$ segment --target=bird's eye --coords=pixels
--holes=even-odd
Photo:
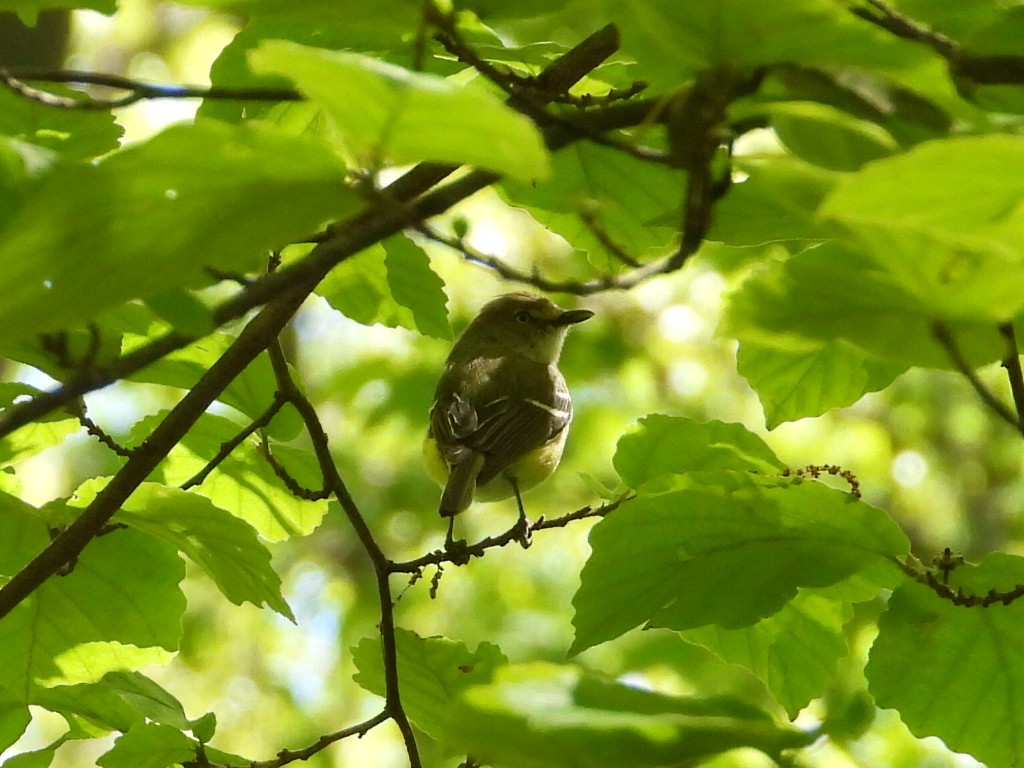
[[[532,318],[529,312],[524,311],[520,311],[516,313],[515,318],[518,323],[531,323]]]

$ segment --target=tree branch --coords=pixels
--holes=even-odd
[[[417,573],[423,568],[431,565],[438,566],[444,563],[462,565],[473,557],[483,557],[487,550],[502,547],[514,542],[519,543],[522,537],[522,528],[518,523],[500,535],[485,538],[456,552],[437,550],[412,560],[401,562],[393,562],[389,564],[389,573]],[[634,497],[631,493],[595,508],[588,505],[568,514],[548,520],[542,517],[530,526],[531,534],[537,531],[564,527],[573,522],[584,519],[604,517]]]
[[[307,760],[332,744],[349,737],[356,736],[360,738],[378,725],[386,721],[390,718],[385,710],[360,723],[320,737],[317,741],[307,747],[297,750],[282,750],[274,759],[250,762],[246,768],[279,768],[293,762]],[[188,768],[199,768],[199,763],[190,763]]]
[[[1024,423],[1000,400],[982,382],[957,344],[950,328],[943,321],[935,321],[932,326],[932,334],[943,347],[954,366],[966,377],[981,399],[993,412],[1024,435]]]
[[[1006,343],[1006,350],[1001,365],[1007,372],[1014,403],[1017,414],[1017,421],[1020,428],[1024,428],[1024,373],[1021,366],[1019,350],[1012,321],[1008,321],[999,325],[999,330]]]
[[[280,393],[300,414],[312,443],[324,484],[337,499],[371,562],[376,578],[381,618],[379,625],[382,647],[385,684],[386,713],[395,722],[402,734],[410,761],[411,768],[419,768],[421,764],[414,732],[401,703],[394,618],[394,604],[389,581],[391,562],[382,551],[338,471],[331,454],[326,433],[312,404],[298,388],[288,369],[280,343],[275,341],[268,349]]]
[[[980,85],[1011,85],[1024,83],[1024,57],[1013,55],[984,55],[972,54],[960,43],[902,14],[883,0],[864,0],[864,4],[850,8],[853,14],[899,37],[928,46],[946,60],[953,76]],[[958,84],[958,89],[963,93],[963,89]]]
[[[256,358],[283,327],[302,302],[312,286],[294,289],[270,304],[245,327],[234,342],[140,446],[135,449],[124,465],[82,513],[39,554],[0,589],[0,618],[8,613],[58,570],[76,559],[88,543],[95,537],[131,494],[150,474],[236,376]]]
[[[931,48],[948,61],[954,60],[959,54],[960,46],[954,41],[946,36],[932,30],[902,14],[882,0],[865,0],[864,5],[851,7],[853,14],[899,37],[926,45]]]
[[[935,594],[959,607],[976,608],[986,608],[996,604],[1009,605],[1024,596],[1024,584],[1016,584],[1010,589],[1002,591],[993,588],[983,595],[966,592],[963,588],[952,588],[947,582],[949,573],[956,565],[944,567],[939,562],[939,570],[942,575],[938,577],[933,571],[923,569],[915,559],[904,561],[897,558],[890,558],[905,574],[919,583],[931,589]],[[949,548],[938,560],[951,555]]]
[[[180,486],[182,490],[187,490],[204,482],[207,476],[250,436],[262,428],[267,426],[284,405],[285,401],[281,398],[276,398],[271,404],[260,416],[238,432],[234,437],[223,443],[215,456],[198,472]]]
[[[453,205],[496,181],[500,177],[487,171],[473,171],[443,187],[427,192],[455,170],[458,166],[433,163],[420,163],[384,189],[391,202],[387,207],[372,206],[342,223],[331,227],[310,254],[291,265],[260,277],[212,310],[211,315],[218,326],[239,318],[297,285],[318,282],[335,266],[356,253],[418,222],[444,212]],[[171,332],[114,361],[100,370],[90,369],[56,389],[10,407],[0,414],[0,438],[85,394],[117,381],[198,339],[178,332]],[[546,87],[569,86],[614,52],[619,37],[613,25],[600,30],[551,64],[538,78]],[[595,130],[607,130],[639,124],[646,120],[654,102],[631,102],[587,113],[584,117]],[[561,127],[549,130],[548,147],[554,151],[580,138]]]
[[[199,98],[217,100],[271,101],[301,101],[304,97],[294,89],[252,87],[248,88],[214,87],[199,87],[150,84],[118,75],[70,70],[20,70],[0,69],[0,83],[22,96],[45,105],[62,109],[101,110],[124,107],[143,100]],[[80,84],[106,87],[129,92],[124,96],[108,99],[84,96],[80,98],[58,95],[29,85],[30,82]]]

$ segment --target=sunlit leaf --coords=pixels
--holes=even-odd
[[[833,408],[849,406],[866,393],[886,388],[903,370],[902,366],[873,359],[848,343],[839,340],[803,349],[793,349],[754,342],[745,342],[740,345],[737,356],[737,368],[756,391],[764,409],[767,428],[772,429],[784,422],[820,415]]]
[[[185,762],[196,755],[195,743],[179,730],[167,725],[151,723],[141,723],[131,727],[128,732],[118,738],[113,748],[99,757],[96,764],[102,768],[163,768]]]
[[[888,269],[877,265],[868,256],[831,242],[779,262],[764,264],[729,297],[724,330],[739,339],[804,353],[841,338],[860,348],[869,355],[897,365],[953,368],[952,361],[935,339],[933,325],[939,314],[906,289]],[[950,324],[967,359],[977,364],[999,359],[1003,348],[993,322],[951,320]]]
[[[728,628],[746,627],[779,611],[803,587],[826,587],[907,551],[908,543],[903,533],[886,514],[845,494],[812,482],[777,486],[750,484],[716,493],[705,477],[705,488],[640,497],[615,511],[590,531],[592,554],[581,574],[581,585],[574,598],[576,636],[572,649],[574,653],[615,637],[642,623],[676,629],[688,629],[713,624]]]
[[[688,79],[698,70],[719,66],[755,66],[779,62],[798,62],[807,64],[860,63],[877,66],[899,60],[906,61],[917,52],[894,45],[892,40],[870,26],[860,23],[844,8],[826,0],[792,0],[782,3],[749,3],[742,0],[726,0],[710,3],[699,0],[644,0],[640,2],[609,0],[602,4],[605,16],[621,23],[624,50],[645,62],[647,76],[663,87]]]
[[[34,508],[16,497],[6,493],[0,493],[0,577],[11,577],[42,550],[50,540],[47,529],[43,522],[35,513]]]
[[[229,512],[252,526],[264,539],[275,541],[312,532],[321,522],[327,510],[327,502],[323,500],[308,500],[294,495],[275,474],[270,465],[261,454],[255,437],[245,441],[206,475],[202,482],[190,488],[190,492],[206,498],[219,509]],[[179,486],[195,478],[220,452],[223,445],[237,436],[241,427],[232,420],[211,414],[203,414],[181,442],[174,447],[151,479],[169,486]],[[300,469],[304,474],[297,479],[312,488],[321,482],[316,475],[316,461],[311,452],[304,450],[305,462],[289,464],[294,473]],[[148,435],[154,424],[166,414],[158,414],[137,424],[137,433],[142,436]]]
[[[245,271],[260,268],[269,250],[310,234],[326,220],[342,213],[353,203],[344,181],[344,169],[333,153],[320,144],[271,131],[210,122],[170,128],[147,141],[131,145],[95,164],[58,166],[28,195],[18,213],[9,221],[0,245],[0,259],[6,265],[0,283],[4,298],[0,313],[3,341],[81,323],[105,309],[128,299],[160,294],[174,287],[209,282],[208,268]],[[89,190],[87,195],[68,195],[68,189]]]
[[[130,376],[129,380],[190,389],[234,343],[235,337],[222,333],[214,333],[166,356]],[[217,400],[235,408],[253,420],[259,419],[275,400],[277,385],[268,354],[264,353],[258,356],[224,388]],[[270,435],[283,440],[293,439],[301,429],[301,420],[292,409],[282,409],[265,429]],[[147,339],[129,335],[126,339],[126,349],[133,349]]]
[[[30,680],[36,678],[54,681],[60,678],[61,672],[57,658],[82,643],[101,641],[114,641],[140,646],[155,646],[170,650],[176,649],[181,630],[180,619],[186,603],[178,585],[184,574],[184,563],[172,549],[136,531],[120,530],[94,540],[83,552],[68,575],[50,578],[0,622],[0,687],[24,694]]]
[[[258,539],[256,529],[242,519],[216,506],[203,496],[153,483],[146,483],[139,487],[117,513],[116,519],[170,544],[186,555],[210,576],[224,595],[235,604],[249,602],[259,607],[265,603],[272,609],[294,621],[291,611],[281,594],[281,580],[270,564],[270,552]]]
[[[1006,606],[998,602],[986,608],[957,606],[922,585],[909,580],[895,590],[879,623],[879,634],[872,648],[867,671],[870,688],[881,708],[897,708],[903,721],[917,737],[938,736],[953,750],[967,752],[989,765],[1011,765],[1024,761],[1024,714],[1017,705],[1024,682],[1024,650],[1019,641],[1019,629],[1024,618],[1024,604],[1019,600]],[[963,565],[951,574],[951,586],[983,597],[989,589],[1008,591],[1024,581],[1024,559],[995,552],[978,565]]]
[[[624,436],[619,440],[614,459],[614,465],[623,481],[633,488],[638,488],[646,482],[664,475],[706,470],[729,469],[753,471],[780,471],[783,466],[763,440],[738,424],[729,424],[716,421],[701,423],[688,419],[657,414],[639,419],[637,431]]]
[[[390,327],[403,327],[437,338],[448,339],[452,337],[445,307],[447,298],[443,291],[443,282],[430,268],[427,255],[406,237],[399,235],[367,249],[336,267],[318,286],[317,293],[322,296],[336,309],[349,318],[365,325],[381,324]]]
[[[774,723],[767,714],[741,701],[729,698],[674,697],[633,688],[575,666],[540,663],[508,665],[496,647],[482,644],[475,653],[446,638],[421,638],[401,629],[397,635],[399,679],[403,681],[403,704],[414,723],[436,739],[494,764],[536,767],[558,765],[593,766],[664,766],[745,746],[772,752],[807,742],[807,734]],[[379,642],[364,641],[354,650],[358,683],[377,693],[384,693]]]
[[[265,41],[248,58],[257,74],[281,74],[294,81],[306,95],[324,107],[334,120],[347,146],[366,162],[382,155],[399,163],[427,160],[474,165],[527,180],[545,176],[548,171],[547,154],[539,133],[531,121],[476,84],[460,85],[437,76],[418,73],[355,53],[324,50],[285,41]]]
[[[684,631],[682,635],[685,639],[708,648],[721,658],[749,670],[760,678],[792,718],[813,699],[823,695],[837,673],[839,660],[849,652],[843,627],[853,616],[853,603],[874,599],[881,589],[892,587],[899,577],[895,570],[879,568],[825,588],[813,589],[801,588],[796,596],[775,614],[749,627],[731,630],[714,625]]]

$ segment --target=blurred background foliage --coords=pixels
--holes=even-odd
[[[1022,552],[1024,486],[1019,435],[985,411],[966,382],[952,372],[911,369],[882,392],[868,395],[849,407],[767,430],[759,401],[737,371],[736,343],[717,334],[723,296],[742,280],[751,255],[743,249],[709,246],[680,273],[652,280],[629,292],[609,292],[577,302],[597,312],[595,319],[572,331],[561,364],[573,393],[577,413],[561,470],[525,499],[530,516],[554,516],[596,501],[595,488],[617,483],[610,464],[616,441],[638,417],[654,412],[739,422],[759,433],[791,467],[833,462],[856,474],[867,502],[887,510],[912,537],[915,553],[924,560],[948,545],[973,558],[995,549]],[[350,646],[374,633],[378,614],[372,573],[343,516],[333,510],[315,535],[275,546],[275,564],[298,624],[266,611],[226,603],[204,576],[191,569],[185,587],[189,601],[182,652],[164,667],[146,671],[183,700],[190,716],[216,711],[219,748],[259,757],[310,743],[321,734],[376,712],[370,696],[351,684]],[[435,511],[438,492],[420,466],[420,447],[432,390],[450,344],[401,329],[357,325],[317,298],[310,300],[292,326],[289,356],[328,429],[339,468],[386,551],[398,559],[440,546],[445,528]],[[570,604],[586,554],[589,521],[538,535],[530,552],[511,547],[444,573],[436,602],[428,595],[429,576],[404,592],[397,607],[398,622],[425,636],[439,634],[468,643],[496,642],[511,659],[563,659],[571,639]],[[148,0],[122,0],[110,17],[93,11],[48,15],[40,21],[68,31],[63,66],[119,74],[156,82],[207,84],[211,64],[244,24],[239,16]],[[652,631],[586,651],[582,661],[614,675],[629,674],[670,693],[758,691],[757,680],[668,632]],[[558,272],[570,246],[488,191],[461,206],[453,215],[468,223],[469,242],[522,268]],[[947,766],[973,763],[945,752],[936,740],[912,740],[892,713],[883,713],[865,733],[851,725],[851,740],[835,740],[802,758],[807,765]],[[36,505],[68,494],[84,479],[116,469],[108,454],[91,439],[80,435],[17,466],[28,499]],[[488,298],[514,287],[438,245],[425,243],[433,267],[445,282],[453,328],[458,332]],[[86,398],[92,417],[122,439],[139,419],[174,404],[180,393],[153,385],[121,383]],[[314,756],[309,765],[402,765],[407,758],[388,726]],[[857,648],[829,699],[811,708],[849,708],[851,724],[860,716],[863,656],[879,606],[869,603],[849,630]],[[190,118],[195,102],[145,101],[117,114],[129,141],[143,139],[169,123]],[[515,517],[511,502],[474,508],[457,521],[470,539],[505,529]],[[60,751],[54,766],[84,766],[110,745],[85,741]],[[17,749],[47,741],[61,729],[41,711]],[[764,765],[767,758],[753,753],[725,756],[713,765]],[[1006,397],[1003,374],[995,365],[981,373],[993,389]],[[38,385],[46,380],[39,372],[25,369],[3,372]],[[677,664],[650,666],[666,645],[672,646]],[[913,3],[914,11],[934,11],[937,4]],[[5,13],[4,26],[18,23]]]

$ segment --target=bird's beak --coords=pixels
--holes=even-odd
[[[554,325],[563,326],[580,323],[590,318],[594,315],[593,311],[585,309],[564,310],[553,322]]]

